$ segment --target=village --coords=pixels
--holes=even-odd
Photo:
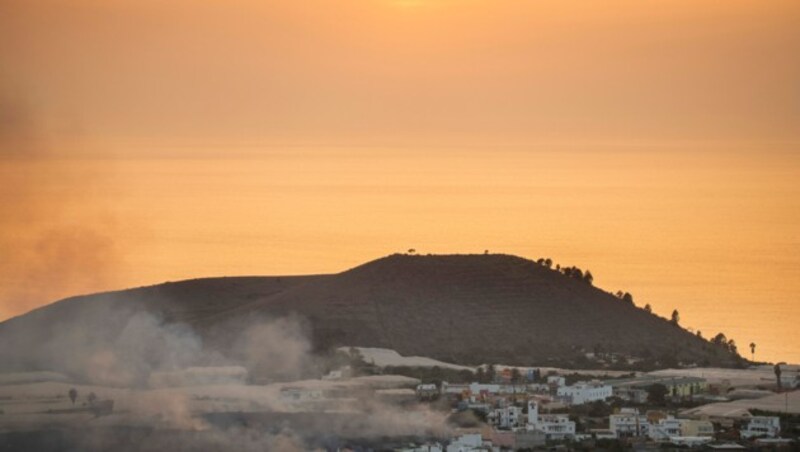
[[[324,390],[312,390],[296,386],[284,388],[283,395],[303,406],[303,401],[319,406],[333,394],[329,389],[337,384],[345,384],[353,373],[400,374],[406,376],[389,389],[379,389],[360,396],[378,398],[388,405],[411,411],[420,406],[447,413],[452,435],[449,439],[429,438],[404,445],[386,442],[387,449],[408,452],[465,452],[515,450],[650,450],[677,449],[710,450],[796,450],[800,431],[800,377],[798,366],[784,366],[778,378],[772,366],[754,366],[744,369],[699,368],[671,369],[649,372],[580,371],[548,368],[523,368],[483,365],[472,370],[419,357],[408,358],[380,349],[350,349],[355,367],[347,366],[322,378],[330,387]],[[403,365],[386,365],[399,360]]]
[[[797,410],[799,398],[797,371],[780,379],[779,394],[746,380],[732,383],[729,379],[644,374],[625,378],[577,380],[568,385],[568,378],[554,373],[543,375],[536,369],[528,369],[524,372],[514,368],[490,369],[493,381],[488,383],[421,384],[415,389],[419,399],[432,401],[440,398],[451,405],[454,413],[472,412],[485,422],[481,427],[467,428],[447,444],[427,444],[400,449],[409,452],[462,452],[508,450],[559,450],[626,449],[645,450],[671,448],[713,450],[792,449],[797,446],[799,417]],[[776,411],[745,408],[748,404],[723,406],[736,399],[775,403]],[[785,406],[776,403],[785,398]],[[790,397],[794,408],[789,412]]]
[[[797,450],[800,433],[800,366],[784,365],[779,378],[775,378],[772,366],[763,365],[740,369],[712,368],[684,368],[642,372],[515,367],[487,365],[472,368],[419,357],[400,357],[396,352],[382,349],[340,349],[336,366],[310,379],[255,384],[244,367],[195,368],[151,374],[146,387],[134,389],[81,384],[54,372],[8,374],[0,379],[0,431],[27,432],[4,438],[14,442],[9,450],[22,450],[54,435],[83,435],[88,427],[97,432],[138,432],[165,442],[177,432],[199,445],[220,437],[239,442],[242,428],[269,438],[290,433],[308,450],[351,451],[388,450],[407,452],[464,452],[522,450]]]

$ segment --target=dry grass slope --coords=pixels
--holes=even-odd
[[[239,320],[297,314],[306,320],[316,348],[323,349],[342,345],[392,348],[405,355],[419,355],[462,364],[501,363],[524,365],[544,365],[556,358],[561,360],[581,357],[584,352],[598,349],[633,355],[670,356],[682,361],[722,366],[734,365],[737,359],[676,326],[599,289],[522,258],[506,255],[438,255],[432,256],[392,255],[335,275],[292,277],[240,277],[201,279],[68,299],[0,324],[0,339],[10,337],[9,332],[31,332],[30,342],[14,344],[17,350],[31,350],[38,341],[53,340],[74,324],[90,329],[98,339],[114,333],[119,312],[131,313],[141,310],[157,313],[169,322],[185,322],[201,333],[207,343],[225,347]],[[6,342],[0,351],[5,363],[24,368],[35,367],[36,359],[10,352]]]

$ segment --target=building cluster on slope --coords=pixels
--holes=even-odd
[[[546,399],[548,404],[561,407],[586,404],[597,401],[605,401],[613,396],[613,387],[606,383],[596,380],[585,382],[578,382],[568,387],[564,376],[547,376],[547,383],[514,384],[508,383],[483,383],[451,384],[443,382],[441,388],[442,395],[449,397],[458,397],[462,401],[472,404],[483,404],[494,401],[499,398],[519,396],[534,396]]]
[[[695,445],[709,442],[714,438],[715,430],[713,425],[709,420],[677,419],[660,411],[650,411],[646,414],[641,414],[637,408],[622,408],[619,412],[609,416],[609,431],[612,438],[646,438],[656,441],[684,445]]]
[[[705,420],[676,419],[672,416],[656,414],[656,418],[651,418],[652,414],[642,415],[635,409],[625,409],[609,417],[609,431],[579,434],[574,431],[575,423],[568,420],[568,415],[539,415],[535,402],[529,402],[527,415],[517,412],[516,416],[517,424],[522,423],[521,427],[514,430],[504,430],[494,429],[461,434],[453,438],[445,445],[435,443],[398,449],[403,452],[480,452],[539,448],[558,440],[615,439],[629,439],[650,440],[658,443],[691,448],[710,444],[714,440],[715,432],[713,424]],[[740,432],[743,439],[764,438],[767,445],[786,444],[785,442],[771,443],[777,440],[780,433],[779,419],[776,417],[754,416]],[[745,448],[734,443],[727,443],[710,448],[728,450]],[[506,422],[514,422],[514,416],[503,419]],[[507,410],[506,416],[516,410]]]
[[[689,398],[707,393],[709,389],[709,384],[705,379],[697,377],[673,377],[642,376],[634,378],[612,380],[608,383],[612,388],[614,396],[628,402],[641,403],[647,402],[650,388],[654,385],[663,385],[666,389],[666,396],[676,399],[680,399]]]
[[[578,429],[575,420],[566,413],[578,411],[582,405],[614,400],[618,403],[643,404],[648,401],[649,390],[655,385],[662,385],[665,398],[675,401],[704,397],[709,390],[709,383],[704,378],[643,376],[626,379],[581,381],[568,386],[563,376],[553,375],[547,377],[546,382],[520,384],[502,383],[480,383],[450,384],[444,381],[438,390],[439,396],[447,398],[457,410],[471,409],[483,413],[489,427],[454,438],[447,446],[428,445],[414,451],[440,450],[450,452],[462,452],[534,448],[561,441],[594,441],[602,439],[658,443],[692,447],[708,444],[714,441],[718,432],[711,420],[679,418],[660,410],[649,410],[643,413],[634,407],[619,408],[607,417],[608,429]],[[780,438],[780,419],[772,416],[752,416],[740,426],[740,438],[744,440],[756,438]],[[433,399],[434,385],[420,385],[417,389],[420,399]]]

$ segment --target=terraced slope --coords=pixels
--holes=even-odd
[[[316,349],[345,345],[393,348],[402,354],[426,356],[455,363],[474,364],[493,362],[523,365],[550,363],[553,358],[563,361],[597,349],[640,356],[669,356],[683,361],[717,365],[734,365],[736,358],[690,333],[586,283],[568,277],[526,259],[505,255],[468,255],[424,256],[392,255],[335,275],[299,277],[254,277],[202,279],[68,299],[0,324],[0,340],[25,331],[35,335],[34,343],[16,344],[22,349],[35,347],[35,342],[54,340],[79,326],[94,340],[116,333],[126,317],[139,310],[156,313],[169,321],[186,323],[194,328],[207,342],[223,349],[229,346],[230,331],[243,319],[295,315],[307,320]],[[29,367],[36,362],[12,353],[4,340],[0,346],[0,358],[19,367]]]

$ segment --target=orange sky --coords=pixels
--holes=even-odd
[[[800,361],[797,311],[800,208],[800,3],[794,1],[613,1],[607,2],[434,0],[193,1],[5,0],[0,9],[0,319],[71,294],[208,275],[333,272],[410,246],[425,252],[508,252],[591,268],[601,288],[631,290],[638,304],[650,303],[663,316],[678,307],[685,322],[710,335],[722,330],[742,344],[757,341],[762,358]]]

